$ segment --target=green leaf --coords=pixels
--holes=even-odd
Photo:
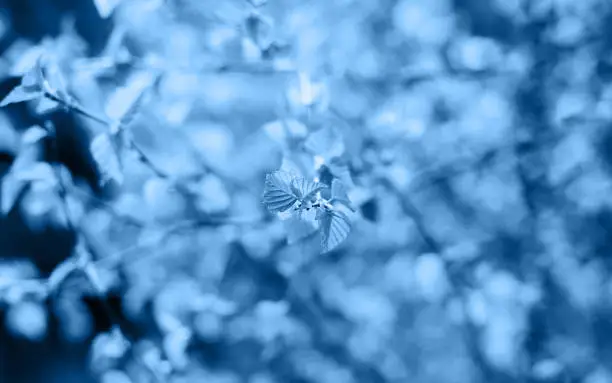
[[[326,210],[320,209],[318,212],[318,218],[321,222],[321,250],[323,254],[334,249],[344,241],[349,235],[351,228],[349,217],[345,214],[341,212],[332,210]]]
[[[276,171],[267,175],[266,177],[263,201],[269,211],[274,213],[283,212],[291,208],[300,199],[292,187],[293,176],[289,173],[280,171]]]

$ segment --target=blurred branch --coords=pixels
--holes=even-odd
[[[510,382],[509,377],[489,364],[480,346],[480,336],[478,328],[466,318],[462,323],[464,341],[470,353],[472,359],[479,367],[483,376],[483,381],[490,382]],[[389,186],[399,195],[401,203],[402,209],[407,216],[411,217],[418,231],[429,250],[441,257],[444,251],[444,246],[431,232],[427,227],[422,214],[407,194],[402,192],[389,183]],[[451,289],[454,293],[455,297],[461,305],[463,312],[467,312],[467,300],[465,294],[468,287],[464,283],[462,276],[453,270],[449,262],[442,260]]]

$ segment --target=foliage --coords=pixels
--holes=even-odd
[[[76,378],[62,365],[47,373],[5,374],[0,360],[0,381],[199,382],[577,382],[612,382],[610,328],[610,168],[610,38],[604,33],[612,8],[604,1],[508,1],[442,0],[320,1],[82,0],[71,11],[54,12],[60,5],[31,0],[34,20],[60,18],[54,31],[42,38],[27,35],[36,23],[18,26],[20,6],[12,4],[0,17],[1,60],[0,161],[9,158],[0,175],[0,317],[9,341],[62,353],[72,347],[84,347],[78,356],[88,372]],[[1,359],[10,346],[0,345]]]

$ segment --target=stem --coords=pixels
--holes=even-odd
[[[107,126],[111,125],[110,121],[87,110],[82,107],[76,103],[65,100],[50,92],[46,91],[43,96],[60,104],[66,108],[103,125]]]

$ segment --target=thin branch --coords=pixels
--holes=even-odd
[[[98,123],[106,126],[110,126],[110,121],[87,110],[82,107],[75,102],[71,102],[64,99],[50,92],[46,91],[43,95],[47,98],[58,103],[66,108],[94,121]]]

